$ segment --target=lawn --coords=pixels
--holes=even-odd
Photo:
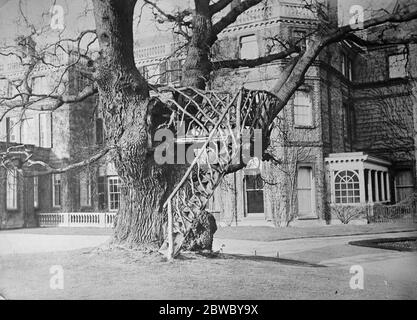
[[[221,239],[234,239],[243,240],[266,241],[273,241],[293,239],[325,237],[342,236],[348,236],[364,234],[375,234],[391,232],[412,231],[417,230],[417,224],[415,223],[393,222],[395,223],[379,223],[363,225],[337,225],[306,227],[293,227],[279,228],[252,226],[254,227],[220,227],[216,232],[215,237]]]
[[[348,286],[351,275],[348,269],[333,267],[320,267],[303,263],[299,261],[264,259],[254,260],[231,256],[223,256],[212,258],[191,255],[171,263],[167,262],[159,255],[144,255],[136,251],[91,249],[54,253],[0,256],[0,294],[9,299],[190,299],[391,299],[417,297],[417,289],[410,289],[407,283],[399,283],[387,288],[383,278],[370,274],[366,279],[365,290],[353,290]],[[50,267],[57,265],[62,266],[64,273],[64,290],[50,288]]]

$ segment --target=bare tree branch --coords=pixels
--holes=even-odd
[[[235,7],[232,10],[216,23],[213,25],[211,35],[209,40],[208,41],[208,45],[212,45],[217,39],[217,35],[221,32],[227,27],[231,24],[235,22],[238,17],[244,12],[250,8],[260,3],[263,0],[245,0]]]
[[[210,5],[209,9],[210,11],[210,15],[212,16],[217,13],[219,12],[229,5],[233,0],[220,0],[215,3],[211,5]]]

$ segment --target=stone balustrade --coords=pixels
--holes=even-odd
[[[39,226],[42,227],[91,227],[108,228],[112,228],[115,220],[116,212],[77,212],[73,213],[39,213],[38,216]]]

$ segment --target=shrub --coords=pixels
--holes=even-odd
[[[366,215],[367,211],[367,206],[363,205],[354,206],[350,205],[333,205],[332,207],[331,205],[331,210],[332,216],[336,216],[343,224],[347,224],[352,220],[362,215]]]

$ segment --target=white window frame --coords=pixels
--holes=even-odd
[[[305,91],[297,90],[295,94],[294,95],[293,103],[294,119],[294,126],[296,127],[303,128],[309,128],[313,127],[314,123],[313,104],[313,100],[312,95],[310,91]],[[300,107],[304,108],[308,108],[309,112],[308,111],[309,121],[307,122],[301,122],[297,121],[298,117],[300,113],[296,112]],[[298,103],[298,95],[300,95],[301,94],[306,94],[309,99],[309,104],[304,104]]]
[[[34,203],[34,208],[37,209],[39,208],[39,178],[38,176],[34,176],[33,179],[33,185]]]
[[[361,190],[360,187],[360,179],[359,175],[356,171],[352,170],[342,170],[335,173],[334,179],[333,181],[335,193],[334,196],[334,203],[340,205],[349,205],[356,204],[360,203],[360,194]],[[341,177],[341,181],[337,182],[335,181],[339,175]],[[347,178],[347,172],[353,173],[353,175]],[[343,202],[343,199],[346,199],[346,202]],[[345,176],[341,175],[345,172]],[[349,192],[353,192],[350,196]],[[353,197],[353,201],[349,200]],[[349,185],[353,184],[353,186]],[[340,202],[338,201],[340,198]],[[345,192],[345,194],[342,193]]]
[[[349,55],[343,52],[342,55],[341,67],[341,71],[344,77],[351,81],[353,80],[353,62]]]
[[[47,79],[45,75],[40,75],[38,76],[32,77],[32,93],[35,94],[41,95],[43,94],[47,94],[48,92],[47,83]],[[39,79],[40,81],[40,87],[41,85],[40,91],[35,90],[35,82]]]
[[[52,174],[52,206],[55,208],[59,208],[61,207],[62,193],[62,178],[61,174]],[[57,205],[56,200],[57,200],[56,197],[55,193],[57,185],[58,187],[59,185],[59,202]],[[56,177],[60,178],[59,179],[59,183],[56,183]]]
[[[21,143],[21,124],[18,118],[14,117],[8,117],[6,121],[8,121],[8,130],[7,135],[8,133],[8,138],[9,142],[14,143]],[[12,136],[14,137],[12,140]]]
[[[91,182],[91,177],[89,173],[82,173],[80,179],[80,206],[83,207],[91,207],[92,205]],[[82,192],[86,192],[86,197],[82,197]]]
[[[120,188],[120,178],[116,176],[111,176],[113,177],[108,177],[107,185],[108,189],[108,205],[109,211],[117,211],[120,207],[120,199],[121,195]],[[117,185],[118,191],[118,192],[111,191],[111,187]],[[118,200],[112,199],[112,196],[115,196],[118,195]],[[117,209],[113,204],[117,203],[118,203]]]
[[[39,116],[39,146],[42,147],[47,148],[51,148],[52,146],[52,114],[50,113],[40,113]]]
[[[240,59],[255,59],[259,57],[259,48],[256,34],[248,34],[250,35],[245,35],[240,37],[239,40],[239,55]],[[242,55],[244,44],[246,44],[247,43],[255,43],[256,45],[256,53],[254,53],[246,54]],[[244,40],[249,38],[253,38],[253,40],[251,41],[246,41]]]
[[[18,183],[17,174],[18,174],[16,169],[11,169],[13,170],[7,170],[6,175],[6,209],[9,210],[17,210],[18,208]]]

